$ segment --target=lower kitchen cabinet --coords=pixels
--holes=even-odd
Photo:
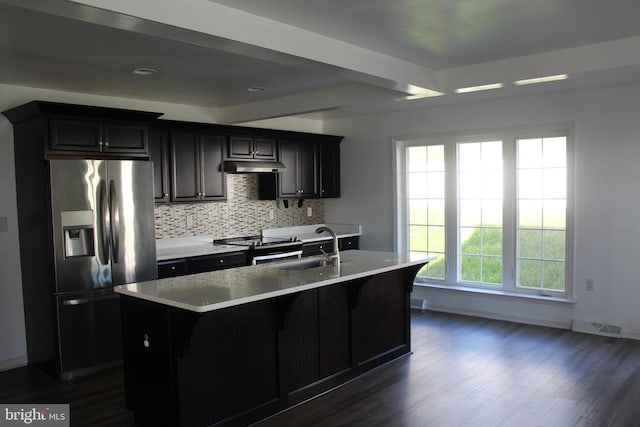
[[[245,252],[235,252],[223,254],[194,257],[189,259],[189,274],[205,272],[230,268],[243,266],[247,265],[247,256]]]
[[[409,298],[413,281],[420,265],[290,294],[232,306],[202,313],[198,313],[122,295],[121,300],[124,337],[124,365],[127,407],[134,411],[136,425],[145,426],[168,425],[202,426],[215,425],[247,425],[329,390],[381,365],[410,352]]]
[[[158,271],[158,279],[165,278],[225,269],[230,268],[239,267],[247,265],[247,257],[246,252],[239,251],[235,252],[178,259],[160,261],[157,263]]]
[[[322,240],[324,241],[309,243],[305,243],[303,246],[303,256],[309,256],[322,255],[323,251],[330,254],[333,250],[333,240]],[[359,236],[354,236],[350,237],[338,238],[339,251],[354,249],[359,249]]]
[[[159,279],[163,278],[180,276],[188,274],[188,261],[185,259],[180,259],[178,260],[160,261],[157,264],[158,276]]]

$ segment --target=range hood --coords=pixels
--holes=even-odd
[[[223,168],[224,172],[233,173],[268,173],[284,171],[285,167],[284,163],[273,161],[223,161]]]

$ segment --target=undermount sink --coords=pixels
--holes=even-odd
[[[277,269],[282,270],[303,270],[331,265],[331,262],[325,259],[315,258],[313,259],[304,259],[276,267]]]

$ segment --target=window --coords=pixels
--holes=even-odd
[[[434,255],[442,262],[430,263],[420,274],[425,277],[444,279],[445,251],[445,178],[444,145],[432,145],[424,146],[407,147],[407,202],[409,217],[408,222],[409,232],[409,251],[413,259]]]
[[[570,210],[570,155],[569,130],[552,131],[544,130],[520,135],[508,131],[488,136],[450,136],[397,142],[398,178],[398,248],[409,253],[412,259],[432,255],[438,257],[418,273],[416,282],[484,288],[512,292],[558,296],[567,296],[570,290],[571,231]]]

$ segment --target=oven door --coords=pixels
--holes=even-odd
[[[295,250],[297,251],[292,251],[276,253],[257,254],[253,255],[252,260],[252,265],[262,264],[277,261],[291,259],[300,259],[302,255],[302,250]]]

